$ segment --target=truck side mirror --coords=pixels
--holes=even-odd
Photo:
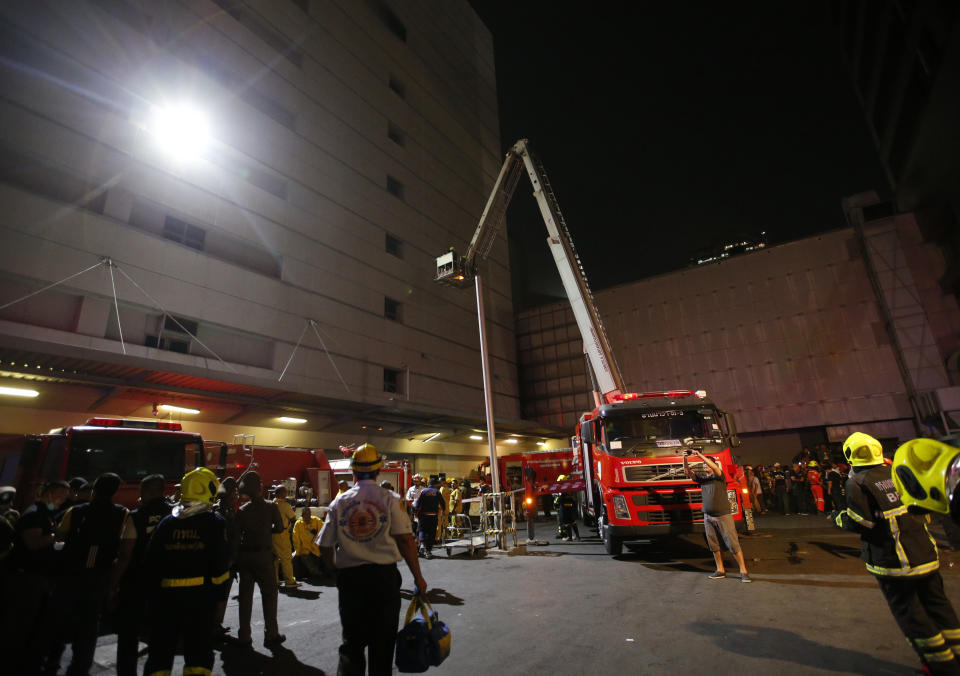
[[[584,444],[595,444],[593,425],[594,420],[585,420],[580,427],[580,436]]]
[[[733,414],[723,412],[722,415],[726,424],[728,435],[730,441],[731,447],[739,447],[742,443],[738,435],[736,427],[735,418]]]

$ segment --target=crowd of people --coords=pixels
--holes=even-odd
[[[280,588],[296,589],[299,579],[332,575],[332,567],[326,566],[316,543],[324,521],[306,506],[297,517],[282,485],[265,491],[257,472],[247,472],[239,482],[227,476],[221,484],[205,467],[185,474],[174,496],[165,496],[166,478],[158,473],[141,479],[138,507],[132,511],[112,501],[122,481],[118,475],[106,472],[91,483],[81,478],[43,483],[35,502],[20,513],[13,508],[15,490],[6,486],[0,493],[0,652],[10,659],[6,666],[15,674],[57,674],[67,643],[73,646],[67,674],[87,674],[91,667],[99,629],[107,622],[117,631],[117,674],[136,674],[140,639],[151,637],[147,673],[162,672],[170,667],[178,641],[184,641],[185,659],[199,673],[210,673],[214,643],[229,636],[223,621],[233,581],[239,579],[239,626],[236,639],[241,645],[252,645],[251,622],[254,588],[259,586],[265,623],[264,646],[279,646],[285,639],[277,625],[277,596]],[[201,612],[183,612],[198,600]],[[242,495],[247,501],[237,508]]]
[[[846,508],[844,488],[850,472],[850,465],[841,458],[835,457],[827,446],[819,446],[812,450],[805,448],[793,458],[792,462],[783,464],[776,462],[771,465],[746,466],[746,482],[751,494],[753,506],[761,515],[773,511],[786,515],[824,514]]]
[[[140,641],[149,638],[148,674],[169,670],[178,641],[182,641],[187,665],[203,673],[212,666],[214,644],[230,639],[243,646],[252,645],[251,620],[255,589],[259,589],[264,619],[264,646],[272,649],[285,641],[277,622],[278,592],[298,588],[303,580],[335,579],[335,561],[321,550],[320,539],[329,507],[295,506],[283,485],[265,487],[256,471],[220,481],[203,467],[185,475],[172,496],[165,496],[166,478],[158,473],[141,479],[138,507],[130,511],[112,500],[122,481],[118,475],[107,472],[89,484],[84,478],[43,483],[35,502],[19,514],[13,507],[15,491],[8,487],[0,491],[0,645],[4,655],[13,655],[10,674],[57,674],[67,644],[73,645],[67,674],[86,674],[91,668],[99,628],[108,623],[117,631],[117,674],[136,674]],[[465,510],[463,501],[479,492],[468,481],[415,475],[410,489],[401,497],[387,480],[380,483],[407,516],[407,532],[419,540],[418,555],[432,559],[432,549]],[[223,623],[231,590],[238,579],[239,623],[235,638]],[[204,589],[200,612],[183,613],[197,591]],[[183,528],[184,519],[207,514],[190,528]],[[356,487],[342,480],[338,499]],[[211,618],[207,628],[196,625],[199,618]]]

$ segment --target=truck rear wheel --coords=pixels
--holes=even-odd
[[[600,535],[604,545],[605,550],[609,555],[614,556],[622,554],[623,544],[622,538],[616,536],[611,533],[611,528],[607,522],[606,515],[600,517],[599,526]]]

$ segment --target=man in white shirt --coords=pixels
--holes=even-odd
[[[330,560],[336,547],[335,565],[338,571],[337,582],[342,633],[342,642],[339,649],[338,676],[364,675],[368,656],[370,676],[391,675],[401,602],[400,593],[401,575],[396,564],[402,557],[414,577],[415,591],[426,593],[426,583],[420,570],[416,544],[407,515],[395,494],[380,487],[375,480],[384,460],[373,444],[363,444],[355,451],[351,463],[356,483],[333,501],[317,542],[325,559]]]

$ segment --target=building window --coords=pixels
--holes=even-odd
[[[405,135],[401,129],[391,122],[388,122],[388,126],[387,135],[389,139],[401,147],[405,146]]]
[[[170,351],[185,354],[189,354],[189,341],[180,340],[176,340],[169,337],[147,334],[145,337],[145,346],[147,347]]]
[[[383,372],[383,391],[388,393],[399,394],[403,394],[403,371],[401,370],[384,367]]]
[[[191,335],[196,336],[198,332],[199,326],[198,322],[181,317],[169,315],[164,315],[164,331],[180,333],[187,333]]]
[[[404,199],[404,185],[398,180],[391,175],[387,175],[386,186],[387,190],[393,195],[401,200]]]
[[[389,78],[389,86],[391,90],[398,95],[401,99],[405,99],[405,92],[406,92],[404,83],[396,76],[390,73]]]
[[[179,219],[168,215],[165,219],[162,233],[164,238],[177,242],[198,250],[203,250],[205,242],[206,232],[204,229],[194,226]]]
[[[402,322],[402,303],[394,299],[385,296],[384,301],[384,317],[393,321]]]
[[[386,232],[385,237],[385,251],[390,254],[398,258],[403,258],[403,241]]]

